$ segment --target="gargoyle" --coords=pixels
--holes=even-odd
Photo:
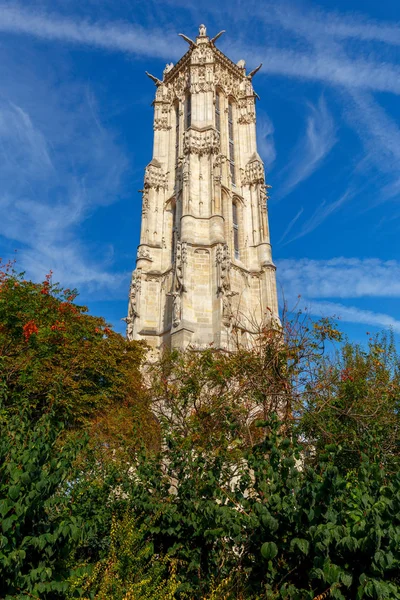
[[[185,35],[181,33],[177,34],[184,39],[191,47],[195,47],[198,45],[195,42]]]
[[[146,75],[154,82],[157,87],[159,87],[163,82],[159,79],[151,74],[149,72],[145,71]]]
[[[250,72],[247,76],[247,78],[251,80],[254,75],[261,69],[262,65],[262,62],[261,64]]]
[[[225,30],[221,30],[223,31],[220,31],[217,35],[213,37],[210,41],[211,44],[214,44],[217,39],[223,34],[225,33]]]

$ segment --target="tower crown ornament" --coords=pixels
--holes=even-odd
[[[154,137],[153,156],[145,171],[143,194],[141,233],[136,268],[133,272],[127,321],[127,335],[129,339],[145,339],[155,350],[165,346],[183,349],[189,345],[195,348],[229,348],[234,330],[244,342],[256,334],[266,312],[278,320],[278,311],[274,265],[272,259],[266,202],[266,186],[263,162],[257,151],[256,136],[256,94],[253,88],[253,78],[262,65],[246,74],[246,63],[241,59],[236,65],[215,46],[224,31],[209,39],[205,25],[201,24],[195,41],[184,34],[178,34],[188,45],[187,51],[176,64],[167,63],[161,79],[146,72],[156,87],[154,105]]]

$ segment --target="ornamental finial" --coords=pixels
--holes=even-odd
[[[206,26],[203,24],[202,23],[199,27],[199,36],[201,37],[205,37],[207,35],[206,30]]]

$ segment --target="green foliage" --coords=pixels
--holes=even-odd
[[[370,336],[366,348],[346,342],[334,355],[321,359],[316,367],[313,381],[309,381],[302,400],[302,428],[307,438],[317,452],[323,454],[325,445],[334,443],[341,447],[337,454],[337,459],[346,471],[349,467],[359,465],[361,455],[360,440],[370,435],[370,442],[368,448],[363,448],[377,461],[385,462],[389,468],[397,471],[400,447],[399,428],[400,379],[399,357],[391,334],[382,333],[376,336]]]
[[[399,419],[400,379],[399,361],[391,336],[370,337],[366,349],[343,341],[340,333],[328,318],[314,323],[301,313],[291,321],[284,320],[282,330],[259,330],[252,346],[230,354],[214,350],[165,353],[159,363],[145,366],[145,386],[140,371],[145,351],[142,345],[128,342],[74,301],[76,294],[52,284],[50,275],[42,284],[35,284],[7,269],[0,273],[0,516],[0,598],[115,600],[163,599],[246,600],[400,599],[400,530]],[[326,348],[333,343],[340,346],[326,354]]]
[[[400,476],[389,476],[365,454],[357,471],[353,470],[344,475],[336,465],[337,448],[328,448],[318,465],[305,466],[301,462],[302,447],[296,442],[294,434],[288,438],[282,435],[280,423],[275,419],[260,424],[265,432],[265,438],[246,453],[244,460],[238,462],[227,449],[217,454],[190,450],[185,439],[172,435],[159,458],[142,458],[126,488],[135,533],[143,547],[151,542],[161,565],[166,557],[177,561],[178,592],[190,598],[229,598],[314,599],[328,590],[332,598],[400,598]],[[111,553],[114,572],[123,573],[124,553]],[[125,580],[119,575],[125,586],[136,581],[131,573]],[[369,439],[362,442],[368,447]]]
[[[161,557],[154,554],[153,544],[148,540],[149,534],[145,527],[138,528],[136,521],[130,512],[126,512],[119,521],[114,517],[111,528],[110,548],[107,557],[97,562],[91,572],[72,578],[71,582],[70,598],[75,597],[75,591],[79,589],[84,596],[90,589],[90,598],[97,600],[157,600],[161,598],[165,600],[173,600],[179,587],[176,571],[176,562],[166,557]]]
[[[65,580],[69,573],[65,560],[73,547],[80,544],[84,522],[70,513],[68,489],[64,485],[77,474],[73,467],[77,454],[83,446],[81,441],[69,442],[63,445],[57,443],[63,424],[56,424],[51,414],[45,415],[34,423],[27,417],[12,416],[7,418],[3,409],[1,413],[0,464],[0,504],[1,526],[0,549],[0,597],[5,598],[26,598],[63,597],[67,587]]]

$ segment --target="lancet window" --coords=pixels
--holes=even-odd
[[[232,204],[232,209],[233,231],[233,235],[234,255],[237,260],[239,257],[239,233],[238,210],[238,205],[236,200],[234,200]]]
[[[171,242],[171,263],[173,263],[175,259],[176,236],[176,205],[175,200],[172,205],[172,221]]]
[[[175,144],[175,161],[176,165],[178,164],[179,152],[179,132],[180,134],[179,127],[179,106],[177,102],[175,105],[175,129],[176,133]]]
[[[236,185],[235,162],[234,135],[233,120],[233,106],[231,101],[229,101],[228,106],[228,127],[229,149],[229,157],[231,180],[233,185]]]
[[[220,95],[218,91],[217,91],[216,95],[215,104],[215,125],[218,132],[220,132]]]
[[[185,101],[186,107],[186,129],[188,129],[191,125],[191,112],[192,108],[191,103],[191,95],[189,92],[186,96],[186,103]]]

